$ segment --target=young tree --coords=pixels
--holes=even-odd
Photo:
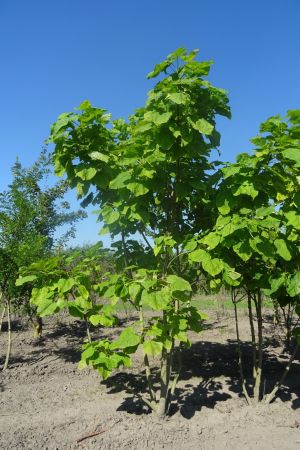
[[[91,343],[90,324],[95,325],[110,326],[116,323],[116,319],[112,314],[115,310],[111,306],[102,304],[98,302],[97,287],[98,283],[105,279],[106,274],[110,274],[114,271],[110,251],[102,248],[102,242],[88,247],[74,250],[69,250],[62,255],[55,256],[45,259],[40,260],[20,269],[20,277],[17,279],[16,286],[23,286],[29,283],[33,286],[30,300],[31,304],[37,308],[37,314],[42,317],[56,313],[64,309],[68,310],[71,316],[78,318],[84,321],[86,327],[87,341]],[[106,272],[108,268],[111,272]]]
[[[192,291],[196,287],[199,273],[188,260],[185,244],[194,233],[201,233],[208,229],[212,223],[211,208],[216,180],[212,174],[217,164],[211,160],[211,151],[217,148],[220,142],[220,136],[216,129],[215,115],[230,117],[227,94],[204,79],[209,72],[212,61],[196,62],[197,50],[189,53],[181,47],[155,67],[147,78],[161,77],[159,81],[149,93],[145,106],[137,110],[126,122],[120,119],[112,121],[105,110],[92,107],[88,101],[83,102],[76,113],[63,113],[53,126],[50,139],[55,145],[53,159],[57,175],[61,176],[65,174],[85,204],[92,203],[100,206],[100,220],[104,222],[103,232],[108,232],[116,240],[117,253],[123,264],[123,270],[98,285],[98,293],[110,299],[112,306],[120,301],[130,303],[137,311],[139,319],[134,327],[126,328],[116,341],[103,340],[98,342],[87,342],[80,366],[91,365],[106,379],[120,364],[130,364],[130,355],[141,345],[143,349],[149,397],[144,399],[148,406],[162,418],[168,412],[179,374],[181,348],[189,343],[187,332],[191,330],[200,331],[202,316],[190,303]],[[149,358],[155,356],[160,358],[160,388],[155,390]],[[146,319],[144,312],[150,309],[152,315]]]
[[[232,296],[235,306],[237,333],[237,340],[240,345],[236,304],[239,300],[239,294],[247,296],[253,355],[253,399],[247,390],[243,373],[241,348],[239,357],[243,391],[249,403],[257,403],[263,399],[262,384],[263,348],[263,319],[262,314],[263,294],[271,295],[280,305],[294,305],[296,310],[300,314],[299,256],[300,204],[299,163],[300,111],[288,111],[287,121],[276,116],[269,119],[261,125],[260,135],[252,140],[256,147],[253,155],[243,153],[237,157],[237,162],[222,169],[222,179],[220,183],[216,203],[219,213],[213,229],[201,238],[194,238],[191,242],[197,242],[197,247],[189,256],[190,260],[200,263],[202,269],[210,279],[211,286],[216,289],[224,283],[232,289]],[[264,400],[270,403],[281,384],[277,384],[275,388]],[[298,345],[300,338],[300,328],[295,328],[294,333],[297,337]],[[297,346],[287,367],[289,368],[296,353]],[[254,318],[256,314],[257,333]]]
[[[62,224],[71,226],[60,240],[65,241],[74,234],[74,224],[86,215],[83,211],[72,212],[68,203],[64,201],[64,196],[68,189],[68,183],[64,180],[58,182],[52,187],[43,186],[50,171],[50,162],[49,157],[44,150],[35,164],[29,168],[23,168],[18,160],[12,168],[13,180],[7,190],[0,194],[0,284],[1,302],[8,315],[8,322],[10,326],[11,303],[14,302],[14,306],[24,308],[39,335],[41,332],[42,322],[35,314],[35,309],[30,305],[29,300],[30,288],[17,288],[15,284],[20,266],[28,265],[37,260],[50,254],[55,245],[54,233]],[[8,356],[4,365],[7,367],[8,361]]]

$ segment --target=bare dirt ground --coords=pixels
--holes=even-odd
[[[248,407],[241,393],[236,352],[234,321],[231,315],[218,321],[216,315],[212,312],[202,335],[191,335],[192,347],[184,355],[184,367],[177,391],[178,403],[173,405],[170,416],[161,423],[124,389],[113,387],[112,382],[103,384],[96,372],[91,370],[77,371],[77,364],[85,331],[79,322],[56,318],[46,321],[44,335],[40,343],[34,340],[31,329],[16,320],[14,324],[12,357],[9,370],[0,373],[0,450],[13,449],[39,450],[70,449],[192,449],[218,450],[229,449],[300,450],[300,367],[299,354],[275,402],[268,406]],[[270,322],[266,322],[267,339],[265,349],[266,361],[263,374],[271,381],[265,387],[267,393],[284,368],[289,355],[283,352],[277,334]],[[130,373],[125,371],[113,377],[119,384],[143,387],[141,355],[137,355]],[[241,326],[241,339],[248,339],[248,321],[243,315]],[[2,356],[5,350],[6,336],[4,331],[0,337],[0,350]],[[245,343],[246,359],[250,360],[249,345]],[[94,337],[100,336],[105,330],[94,330]],[[118,333],[117,328],[110,333]]]

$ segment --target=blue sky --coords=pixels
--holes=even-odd
[[[215,60],[209,81],[228,90],[233,117],[231,121],[219,120],[219,129],[222,134],[221,150],[223,160],[233,160],[237,153],[250,150],[249,138],[256,134],[260,123],[272,114],[284,114],[289,109],[300,108],[300,49],[299,28],[300,0],[253,0],[246,2],[238,0],[212,0],[208,2],[193,0],[153,0],[145,2],[134,0],[108,2],[100,0],[81,1],[77,0],[0,0],[0,51],[1,59],[0,82],[1,103],[0,118],[0,161],[1,165],[0,190],[4,190],[10,180],[10,169],[18,155],[24,165],[31,165],[38,155],[52,123],[60,113],[71,110],[87,98],[95,105],[108,109],[115,117],[125,117],[144,102],[147,92],[152,86],[145,76],[154,65],[179,46],[184,46],[188,49],[200,48],[200,58]],[[76,242],[96,242],[99,228],[94,214],[79,225]],[[71,195],[72,203],[76,208],[75,196]]]

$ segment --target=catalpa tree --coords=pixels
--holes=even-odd
[[[300,160],[299,148],[300,128],[300,110],[288,111],[287,118],[272,117],[261,125],[260,134],[252,140],[256,147],[252,155],[245,153],[238,155],[236,162],[221,169],[221,177],[216,198],[216,205],[219,213],[211,230],[198,236],[193,236],[188,245],[195,248],[189,255],[189,260],[199,264],[209,280],[211,288],[216,289],[225,284],[232,290],[232,298],[235,306],[237,339],[240,344],[236,303],[243,297],[247,297],[252,346],[253,372],[250,382],[251,389],[247,389],[248,384],[244,378],[242,362],[241,346],[239,344],[239,356],[242,386],[246,398],[249,404],[272,401],[285,377],[297,351],[297,344],[282,378],[270,392],[264,395],[262,388],[264,384],[263,373],[263,295],[271,296],[282,307],[290,305],[300,317],[300,279],[299,266],[300,194],[299,170]],[[296,327],[293,331],[298,345],[300,344],[300,328]]]
[[[230,117],[227,95],[224,90],[215,87],[205,79],[213,61],[196,62],[197,50],[189,53],[181,47],[155,67],[147,78],[159,77],[159,81],[149,93],[145,106],[135,111],[127,120],[113,120],[105,110],[93,107],[88,101],[84,101],[76,112],[62,114],[52,127],[50,141],[54,143],[53,159],[57,176],[65,175],[77,192],[84,206],[91,203],[99,208],[99,219],[104,225],[102,232],[109,233],[115,241],[120,271],[110,276],[96,286],[99,295],[108,299],[113,307],[120,301],[130,304],[138,312],[136,325],[124,329],[115,341],[105,340],[86,342],[80,366],[93,366],[105,380],[119,365],[130,365],[132,355],[141,345],[144,355],[145,372],[148,384],[148,396],[143,398],[147,405],[161,417],[168,412],[179,374],[181,349],[189,343],[187,334],[188,330],[201,331],[203,315],[189,303],[201,273],[188,259],[189,248],[184,247],[191,236],[206,231],[212,224],[211,212],[215,185],[218,180],[213,175],[216,163],[211,161],[211,151],[220,144],[220,136],[216,129],[216,115]],[[155,387],[150,361],[151,356],[160,358],[159,388]]]

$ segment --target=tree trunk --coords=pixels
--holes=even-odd
[[[6,370],[8,367],[11,350],[11,304],[10,299],[7,299],[7,312],[8,328],[8,332],[7,349],[5,361],[3,368],[3,370]]]
[[[242,357],[241,344],[239,332],[238,319],[237,309],[236,296],[234,290],[232,290],[232,301],[234,305],[235,321],[236,330],[237,344],[238,358],[240,374],[242,389],[248,405],[252,405],[252,403],[251,399],[247,390],[246,384],[244,376]]]
[[[164,418],[166,415],[168,408],[168,394],[169,382],[168,378],[169,368],[169,357],[168,353],[166,349],[163,349],[162,352],[161,366],[160,377],[160,395],[159,402],[157,408],[157,414],[160,418]]]
[[[256,377],[257,367],[257,362],[256,345],[256,341],[254,325],[253,314],[251,300],[251,296],[250,292],[247,293],[248,301],[248,307],[249,321],[251,333],[252,350],[253,370],[253,379],[254,381]]]
[[[262,300],[261,293],[259,290],[255,301],[257,317],[258,338],[257,353],[258,354],[257,361],[257,367],[254,388],[254,401],[257,405],[261,399],[261,393],[262,373],[263,351],[262,319]]]

